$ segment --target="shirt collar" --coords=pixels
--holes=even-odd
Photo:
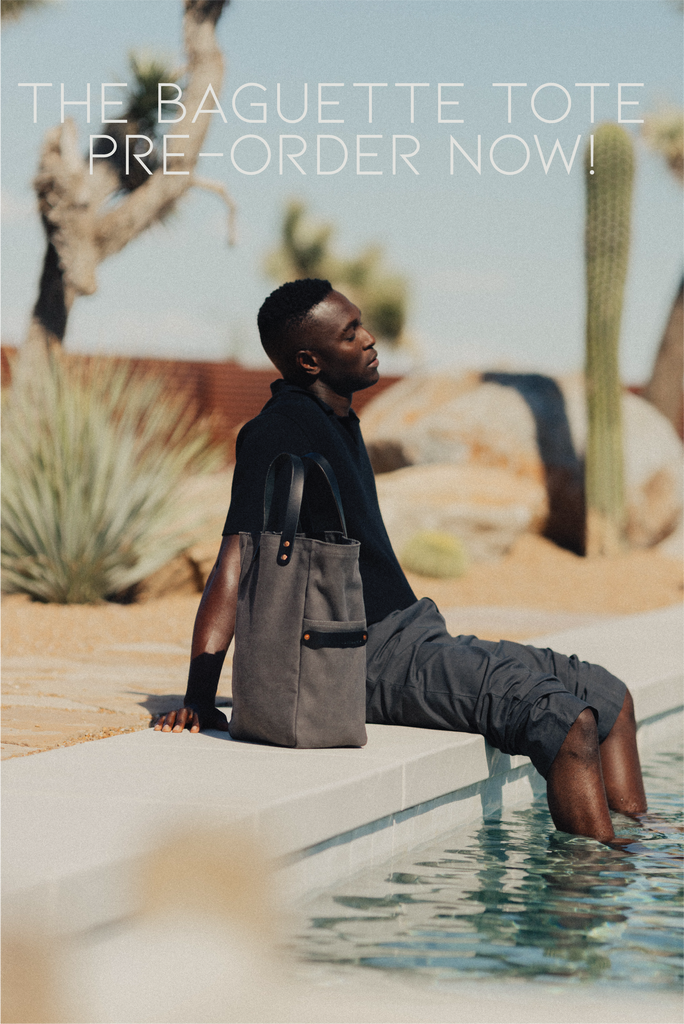
[[[314,400],[323,410],[328,415],[339,419],[344,417],[337,417],[332,407],[309,390],[297,385],[292,384],[282,379],[278,379],[270,385],[272,395],[274,396],[286,393],[301,393]],[[347,417],[353,421],[358,421],[358,416],[351,406]]]

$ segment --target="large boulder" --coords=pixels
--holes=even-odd
[[[581,374],[555,379],[539,374],[494,372],[483,374],[424,374],[405,379],[368,404],[363,415],[363,430],[376,469],[410,465],[443,464],[497,468],[546,487],[548,512],[537,528],[547,536],[573,551],[584,551],[584,457],[587,430],[584,388]],[[670,423],[648,401],[625,391],[623,400],[627,533],[631,545],[644,548],[659,543],[676,529],[681,516],[682,444]]]
[[[462,541],[470,559],[474,561],[492,561],[506,553],[520,534],[527,531],[539,531],[547,516],[546,490],[543,484],[499,468],[468,465],[433,464],[409,467],[381,475],[376,480],[382,515],[395,551],[400,559],[410,541],[425,530],[452,535]]]

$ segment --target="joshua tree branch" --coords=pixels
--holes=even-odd
[[[112,210],[98,219],[96,233],[100,260],[120,250],[129,242],[167,212],[191,186],[194,169],[209,126],[208,115],[200,115],[192,124],[192,112],[197,110],[210,83],[218,96],[222,84],[224,68],[223,59],[215,37],[215,26],[223,6],[222,0],[185,0],[184,35],[188,74],[188,82],[182,99],[188,112],[183,121],[171,126],[169,133],[189,136],[174,141],[171,148],[184,155],[174,157],[172,163],[174,174],[163,175],[163,168],[159,168],[143,185],[128,196]]]
[[[201,114],[192,122],[210,84],[218,97],[223,79],[223,59],[215,37],[215,27],[227,0],[185,0],[183,26],[187,66],[187,82],[182,99],[187,111],[183,121],[169,125],[168,134],[186,136],[170,143],[169,150],[184,154],[173,158],[167,169],[178,173],[164,175],[163,163],[145,182],[103,213],[103,203],[118,191],[121,180],[107,161],[97,159],[91,175],[90,168],[79,152],[76,127],[70,119],[46,133],[38,172],[34,184],[48,247],[28,340],[62,342],[69,312],[76,296],[92,294],[97,290],[96,266],[108,256],[120,251],[133,239],[165,215],[192,185],[208,188],[222,196],[230,210],[229,233],[233,239],[235,206],[223,187],[197,179],[193,173],[209,124],[209,115]]]
[[[193,176],[191,183],[195,187],[200,188],[211,192],[222,198],[228,209],[228,244],[232,246],[236,240],[235,225],[237,208],[235,203],[223,183],[197,177]]]

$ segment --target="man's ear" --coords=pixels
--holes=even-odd
[[[320,374],[320,368],[317,362],[317,358],[316,353],[310,350],[298,350],[295,355],[295,359],[297,367],[310,376],[315,377]]]

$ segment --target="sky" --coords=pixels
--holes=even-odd
[[[202,159],[201,175],[223,182],[237,205],[237,245],[228,247],[225,210],[217,196],[192,189],[171,216],[99,266],[97,294],[76,299],[65,340],[67,350],[267,364],[255,330],[258,307],[275,284],[264,272],[265,256],[275,246],[287,200],[301,198],[314,219],[335,224],[334,243],[341,255],[352,255],[371,243],[383,246],[387,268],[407,279],[410,350],[381,356],[381,371],[403,370],[410,365],[526,369],[559,374],[582,368],[584,344],[584,152],[593,129],[604,120],[639,119],[667,105],[682,105],[682,12],[674,0],[233,0],[218,23],[217,36],[227,64],[219,99],[227,121],[212,113],[203,151],[224,154]],[[182,66],[181,0],[60,0],[3,29],[2,342],[21,343],[35,298],[45,243],[31,186],[44,133],[60,119],[60,82],[68,99],[83,100],[91,83],[93,109],[89,125],[83,107],[70,107],[86,154],[89,134],[103,132],[98,111],[101,82],[124,82],[131,49],[163,54],[172,66]],[[634,140],[636,158],[630,258],[621,332],[621,369],[629,384],[646,381],[682,272],[682,186],[640,138],[640,124],[624,124]],[[285,138],[282,175],[278,161],[281,135],[297,135],[307,144],[298,169],[288,158],[303,142]],[[346,145],[348,160],[338,173],[317,174],[317,135],[337,136],[321,140],[320,170],[336,170]],[[281,120],[276,107],[280,82],[282,115],[294,119],[303,112],[304,84],[308,90],[308,112],[297,124]],[[37,123],[33,123],[33,92],[21,82],[53,83],[39,90]],[[476,162],[480,136],[480,173],[458,148],[450,165],[450,137]],[[595,90],[594,125],[590,117],[590,89],[577,83],[609,83]],[[557,139],[568,163],[578,143],[569,173],[559,152],[547,163]],[[414,172],[400,157],[417,143]],[[410,122],[411,83],[429,83],[414,89],[414,122]],[[396,173],[392,173],[393,135],[397,138]],[[508,89],[494,83],[513,83],[509,122]],[[182,134],[182,123],[165,130]]]

